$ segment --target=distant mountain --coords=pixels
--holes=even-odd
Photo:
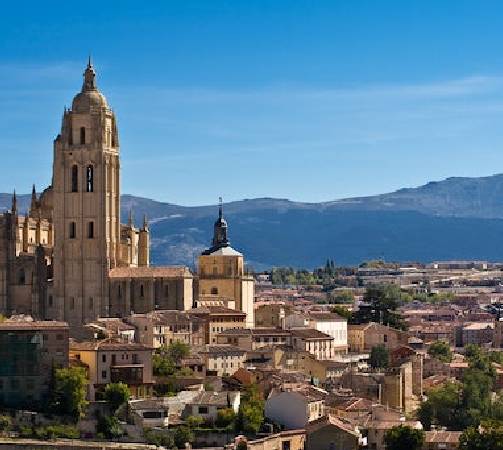
[[[344,199],[321,203],[301,203],[283,199],[263,198],[233,202],[225,204],[225,215],[229,223],[231,244],[245,254],[249,263],[258,269],[276,265],[290,265],[300,267],[313,267],[322,263],[329,257],[341,264],[357,264],[363,260],[383,257],[388,260],[411,261],[428,261],[440,259],[476,259],[503,260],[503,174],[480,178],[450,178],[415,188],[400,189],[396,192],[374,196]],[[202,250],[208,246],[217,212],[217,206],[186,207],[125,194],[122,198],[122,220],[126,222],[129,209],[133,209],[136,223],[140,224],[145,213],[149,218],[152,240],[152,259],[155,264],[192,264]],[[11,194],[0,194],[0,209],[10,207]],[[17,197],[20,210],[28,207],[30,195],[22,195]]]

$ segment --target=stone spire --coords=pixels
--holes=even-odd
[[[147,216],[148,215],[144,214],[143,221],[143,230],[148,230],[148,221]]]
[[[96,77],[96,73],[93,66],[91,59],[89,55],[88,62],[88,63],[84,73],[84,80],[82,88],[82,92],[91,91],[96,91],[97,89],[95,77]]]
[[[133,212],[132,208],[129,209],[128,218],[128,225],[129,227],[133,227],[134,225]]]

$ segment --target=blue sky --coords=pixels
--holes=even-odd
[[[413,1],[233,0],[125,2],[7,2],[0,16],[0,152],[2,157],[0,191],[28,192],[33,181],[41,187],[51,182],[52,142],[60,127],[61,114],[81,85],[81,76],[89,51],[93,55],[99,86],[118,115],[122,158],[122,192],[188,205],[214,203],[221,194],[226,201],[266,196],[315,201],[379,193],[453,176],[482,176],[503,172],[503,5],[500,1]]]

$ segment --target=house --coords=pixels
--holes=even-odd
[[[223,306],[207,306],[203,307],[194,308],[188,311],[192,316],[199,317],[204,321],[205,339],[205,344],[217,344],[217,335],[224,331],[232,329],[240,329],[245,328],[247,315],[246,313],[238,310],[227,308]]]
[[[314,389],[299,391],[285,391],[281,392],[273,391],[270,395],[265,404],[265,416],[271,420],[278,423],[288,429],[293,429],[304,428],[310,422],[318,419],[323,416],[324,412],[325,395],[321,392]]]
[[[473,344],[478,345],[491,344],[493,339],[494,333],[494,322],[475,322],[471,323],[468,323],[463,326],[461,331],[462,335],[462,346]]]
[[[43,402],[47,397],[54,367],[68,367],[69,355],[69,328],[67,323],[51,321],[6,321],[0,323],[0,403],[11,407],[32,406],[36,402]]]
[[[321,332],[316,329],[308,328],[303,329],[297,329],[291,330],[291,336],[290,341],[293,348],[299,351],[304,351],[309,353],[319,360],[330,360],[334,359],[335,353],[334,341],[333,337]]]
[[[85,327],[90,329],[90,331],[94,332],[94,337],[101,338],[111,338],[134,343],[136,327],[126,323],[122,319],[116,318],[99,318],[95,321],[87,324]]]
[[[183,342],[190,346],[205,345],[205,323],[203,319],[199,317],[190,315],[188,312],[175,310],[158,310],[143,314],[133,314],[126,320],[136,328],[137,342],[156,348],[169,345],[174,342]]]
[[[389,351],[401,345],[408,345],[408,341],[411,336],[406,332],[376,323],[371,322],[366,324],[352,325],[348,325],[348,341],[349,351],[354,352],[367,352],[377,345],[384,345]]]
[[[204,349],[198,352],[205,364],[207,375],[212,374],[217,376],[232,375],[240,368],[242,368],[246,359],[246,352],[238,347],[227,345],[206,345]]]
[[[422,450],[458,450],[459,446],[459,442],[462,432],[458,431],[453,431],[434,430],[430,431],[425,431],[425,441],[423,445]]]
[[[240,405],[241,395],[239,391],[234,392],[230,391],[216,392],[204,392],[198,392],[196,396],[189,401],[187,403],[183,411],[182,416],[184,418],[191,416],[199,416],[203,418],[205,422],[214,423],[218,416],[218,411],[225,409],[231,409],[237,414]]]
[[[89,383],[88,390],[88,399],[94,401],[109,383],[123,382],[129,386],[133,398],[139,398],[151,395],[153,386],[152,369],[152,348],[138,343],[131,343],[108,340],[94,342],[75,342],[70,344],[70,356],[87,365]]]
[[[251,441],[247,441],[247,450],[305,450],[305,430],[301,429],[299,430],[288,430],[266,436],[262,438]],[[236,449],[235,445],[231,448]]]
[[[384,450],[386,449],[384,441],[384,437],[387,431],[391,428],[402,425],[409,426],[415,429],[422,430],[423,428],[421,422],[414,420],[406,420],[402,417],[394,419],[392,418],[376,418],[370,421],[366,424],[367,434],[367,445],[369,450]]]
[[[332,337],[333,341],[334,353],[337,354],[341,353],[343,354],[347,352],[347,320],[337,314],[317,311],[311,311],[308,313],[303,313],[291,314],[286,317],[284,327],[287,329],[292,329],[302,327],[309,327],[317,330]]]
[[[198,396],[199,392],[195,391],[180,391],[176,396],[170,397],[156,397],[145,399],[136,399],[128,401],[128,413],[132,422],[142,430],[145,428],[162,427],[166,427],[174,423],[179,423],[182,414],[186,404]]]
[[[320,418],[311,422],[306,425],[306,450],[358,450],[363,441],[362,436],[357,427],[351,425],[349,421],[329,415]]]
[[[234,345],[246,350],[258,350],[265,347],[284,345],[288,345],[291,334],[290,331],[276,328],[257,328],[253,329],[228,329],[219,333],[217,336],[217,343]]]

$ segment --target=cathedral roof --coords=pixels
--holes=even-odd
[[[175,266],[171,267],[120,267],[114,268],[109,271],[109,278],[164,278],[192,277],[190,271],[185,266]]]
[[[227,246],[228,247],[222,247],[217,249],[213,251],[209,250],[209,252],[205,252],[204,255],[219,256],[243,256],[242,254],[231,247]]]
[[[84,80],[81,92],[74,97],[72,104],[72,111],[79,113],[89,113],[92,109],[109,108],[105,97],[97,88],[95,79],[96,75],[94,68],[90,59],[83,75],[84,76]]]

